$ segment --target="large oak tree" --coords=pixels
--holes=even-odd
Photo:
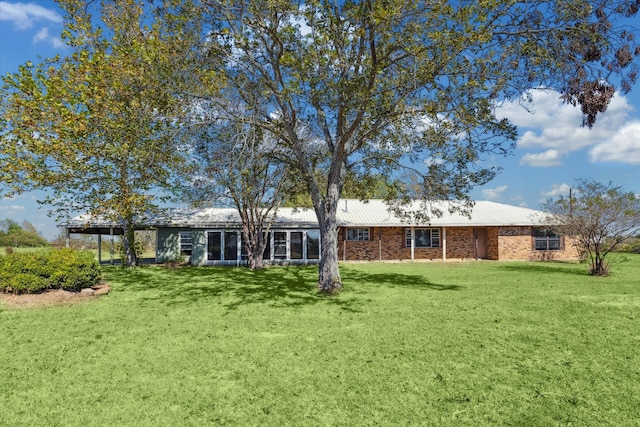
[[[532,87],[552,88],[561,92],[565,102],[581,107],[585,125],[592,126],[598,113],[604,111],[616,90],[628,91],[636,79],[638,50],[634,37],[638,30],[628,25],[639,10],[640,0],[545,0],[537,1],[493,0],[467,1],[435,0],[310,0],[303,2],[287,0],[202,0],[183,4],[183,8],[200,13],[198,25],[208,29],[200,49],[192,51],[197,76],[190,93],[223,105],[232,100],[257,119],[255,125],[276,136],[288,154],[287,161],[305,183],[319,221],[322,249],[318,288],[329,293],[339,291],[342,286],[338,265],[336,211],[347,174],[383,174],[393,181],[405,167],[417,176],[423,200],[441,199],[456,201],[450,208],[464,210],[472,204],[468,193],[473,187],[488,182],[497,171],[481,162],[490,154],[510,152],[517,130],[506,120],[496,119],[494,108],[501,100],[520,96]],[[218,75],[221,90],[210,91],[196,84],[212,74]],[[246,121],[246,117],[229,114],[229,120]],[[318,180],[317,168],[325,172]]]

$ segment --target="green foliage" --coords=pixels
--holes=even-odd
[[[79,291],[80,289],[97,285],[100,281],[101,275],[101,270],[92,252],[88,251],[79,251],[64,248],[59,250],[51,251],[49,261],[50,281],[53,288],[60,288],[71,291]]]
[[[49,288],[49,285],[46,278],[32,273],[18,273],[8,278],[5,283],[4,290],[10,290],[15,293],[35,293],[40,292]]]
[[[23,247],[43,247],[49,245],[48,241],[42,236],[32,224],[27,221],[23,222],[22,226],[15,221],[8,219],[0,221],[0,246]]]
[[[640,237],[636,236],[636,237],[631,238],[622,243],[619,249],[620,252],[632,253],[636,254],[640,254]]]
[[[135,255],[135,259],[139,261],[143,255],[144,251],[144,246],[142,242],[136,240],[133,244],[133,251]],[[118,253],[121,261],[121,266],[127,266],[127,252],[122,242],[119,242],[117,246]]]
[[[177,47],[166,40],[157,26],[149,25],[151,10],[138,1],[96,2],[77,0],[60,0],[59,5],[67,15],[62,38],[67,45],[68,56],[48,58],[37,64],[30,62],[21,66],[18,71],[2,77],[3,85],[0,91],[0,179],[9,193],[35,189],[48,189],[44,201],[61,217],[81,206],[126,228],[131,228],[168,196],[167,191],[175,186],[184,151],[177,147],[175,138],[177,121],[166,118],[175,116],[181,102],[167,87],[170,60],[177,52]]]
[[[92,253],[64,248],[66,249],[51,250],[10,254],[0,257],[0,291],[19,293],[30,293],[39,292],[49,289],[62,289],[72,291],[78,291],[84,288],[93,286],[99,283],[101,276],[101,270]]]

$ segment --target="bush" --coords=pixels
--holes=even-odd
[[[0,291],[19,293],[28,292],[26,293],[40,292],[50,288],[77,291],[83,288],[90,287],[98,284],[101,276],[100,268],[92,253],[65,248],[65,249],[41,251],[25,253],[14,253],[0,258]]]
[[[65,248],[60,250],[51,251],[50,266],[51,273],[50,278],[53,286],[72,291],[77,291],[83,288],[94,286],[99,283],[101,275],[100,267],[94,257],[93,253],[85,251],[81,251]]]
[[[7,290],[8,290],[14,293],[31,293],[40,292],[48,288],[48,283],[46,279],[40,276],[30,273],[20,273],[8,279],[7,284]]]

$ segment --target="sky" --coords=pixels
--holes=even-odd
[[[640,83],[626,96],[617,94],[606,112],[600,116],[592,129],[581,127],[581,115],[579,109],[561,103],[557,91],[532,91],[532,104],[523,104],[517,100],[503,103],[498,114],[511,120],[520,129],[516,148],[509,156],[484,159],[503,170],[488,184],[473,191],[471,196],[476,200],[486,200],[538,209],[544,200],[567,194],[579,179],[591,179],[604,183],[609,182],[640,195]],[[0,1],[0,75],[15,71],[27,61],[38,62],[40,58],[69,54],[69,50],[59,38],[62,28],[63,15],[52,0],[33,0],[29,2]],[[11,198],[0,198],[0,219],[28,220],[49,240],[60,234],[55,218],[47,216],[47,206],[41,206],[36,202],[44,193],[30,192]]]

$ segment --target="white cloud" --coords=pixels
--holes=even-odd
[[[563,154],[558,150],[552,149],[541,153],[528,153],[522,156],[520,163],[522,165],[526,165],[536,167],[546,167],[559,166],[562,164],[562,160]]]
[[[25,210],[25,207],[20,205],[10,205],[9,208],[11,210]]]
[[[504,185],[505,186],[500,186],[493,189],[483,189],[482,192],[483,197],[488,200],[499,200],[501,199],[503,194],[508,188],[508,186]]]
[[[58,23],[62,23],[62,16],[55,11],[41,6],[34,3],[12,3],[4,1],[0,1],[0,21],[7,21],[12,22],[15,28],[23,30],[33,27],[36,21],[43,20]]]
[[[64,46],[63,41],[58,37],[53,37],[51,36],[47,27],[43,27],[33,38],[34,43],[42,42],[46,42],[51,44],[55,48],[59,48]]]
[[[551,190],[541,192],[541,195],[552,198],[560,196],[567,196],[569,193],[571,187],[567,184],[565,183],[561,183],[563,184],[553,184]]]
[[[608,161],[636,164],[640,164],[640,121],[634,121],[624,126],[608,138],[597,143],[590,152],[591,162]]]
[[[539,89],[530,91],[531,100],[506,101],[497,109],[496,114],[501,118],[506,117],[522,131],[517,143],[518,148],[522,150],[535,149],[547,149],[542,153],[527,153],[522,157],[521,164],[543,167],[548,166],[557,166],[562,164],[562,160],[568,153],[603,144],[603,141],[619,140],[624,135],[620,135],[621,130],[629,125],[629,116],[633,109],[626,97],[618,94],[613,98],[606,112],[599,116],[593,128],[581,127],[582,117],[580,109],[563,103],[560,99],[560,93],[556,91]],[[635,153],[637,144],[626,144]],[[613,159],[616,155],[612,154],[608,156]],[[630,130],[629,135],[634,135]]]

